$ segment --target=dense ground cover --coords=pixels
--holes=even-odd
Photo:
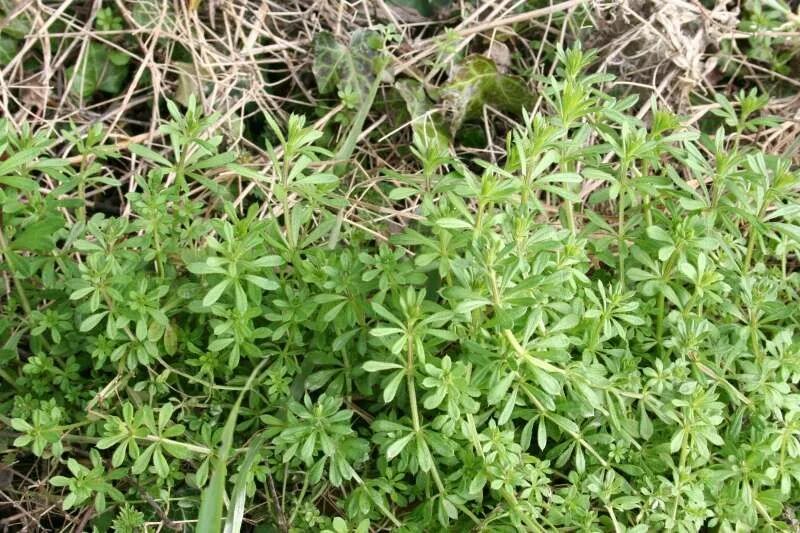
[[[384,531],[747,531],[794,530],[800,478],[800,314],[798,310],[800,229],[795,45],[798,15],[782,2],[747,2],[738,11],[726,4],[545,2],[519,3],[379,2],[375,5],[117,2],[0,3],[0,99],[5,116],[0,121],[0,364],[0,523],[11,530]]]

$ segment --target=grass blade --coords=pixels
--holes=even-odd
[[[269,359],[265,358],[251,373],[245,386],[238,397],[230,412],[223,430],[222,441],[213,464],[213,469],[211,479],[208,485],[202,492],[200,510],[198,516],[197,533],[220,533],[222,524],[223,505],[225,494],[225,485],[227,477],[227,463],[233,443],[233,436],[240,406],[245,394],[250,388],[256,376]]]

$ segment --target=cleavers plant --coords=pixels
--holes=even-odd
[[[392,233],[376,222],[352,223],[340,182],[349,169],[302,116],[269,121],[276,139],[265,171],[239,165],[192,100],[184,111],[169,103],[168,151],[130,146],[145,168],[128,193],[100,161],[120,156],[94,131],[56,136],[0,124],[0,250],[6,291],[0,318],[1,446],[10,462],[34,464],[68,519],[74,509],[91,505],[94,528],[121,531],[189,523],[198,531],[239,531],[245,521],[264,531],[698,531],[791,530],[800,494],[800,351],[797,256],[800,245],[799,173],[785,160],[756,151],[742,136],[764,124],[764,100],[751,93],[719,107],[720,126],[712,136],[695,131],[654,101],[645,121],[631,116],[632,98],[618,99],[602,90],[607,76],[585,74],[593,56],[576,47],[565,51],[536,108],[508,135],[505,156],[496,162],[459,159],[442,146],[435,128],[413,128],[419,174],[387,174],[373,200],[418,214]],[[233,178],[255,182],[253,202],[237,208]],[[64,142],[82,158],[78,167],[48,155],[50,147]],[[99,197],[121,197],[118,211],[104,212]]]

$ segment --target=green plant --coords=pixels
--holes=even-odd
[[[147,522],[196,521],[197,531],[238,531],[246,517],[284,531],[412,531],[681,530],[789,530],[800,478],[798,291],[798,172],[785,160],[759,152],[742,135],[760,126],[761,101],[744,93],[735,109],[720,104],[721,127],[713,136],[684,128],[676,116],[653,104],[647,123],[629,114],[634,99],[617,99],[601,89],[608,77],[586,73],[593,56],[575,47],[558,53],[560,67],[544,87],[543,106],[510,132],[504,158],[464,161],[445,149],[437,127],[414,128],[417,173],[388,173],[368,199],[396,212],[411,207],[417,217],[394,234],[350,220],[341,196],[346,170],[301,116],[269,120],[276,142],[269,146],[269,173],[238,164],[191,100],[185,110],[170,102],[166,151],[134,145],[129,150],[148,164],[125,193],[131,216],[94,213],[87,200],[96,189],[121,185],[95,180],[102,170],[46,155],[60,138],[0,123],[0,250],[7,289],[0,320],[5,389],[0,399],[19,457],[29,450],[56,471],[49,488],[67,509],[92,502],[99,517],[123,532]],[[235,209],[231,174],[268,191],[262,203]],[[83,159],[118,156],[96,131],[91,142],[65,137]],[[44,178],[59,185],[50,191],[38,186]]]
[[[797,57],[798,49],[791,34],[798,29],[797,9],[784,0],[746,0],[742,5],[742,13],[740,17],[739,29],[748,34],[747,40],[740,44],[726,41],[722,45],[722,60],[727,60],[733,50],[740,49],[749,59],[761,63],[781,75],[792,75],[792,62]],[[736,63],[725,61],[724,66],[729,73],[741,67]]]
[[[66,69],[65,74],[69,85],[73,94],[82,98],[91,97],[98,91],[110,94],[118,94],[121,90],[124,82],[128,76],[130,57],[123,47],[118,45],[114,47],[101,42],[89,42],[87,47],[81,53],[75,65]],[[96,25],[98,30],[106,32],[115,32],[121,30],[123,26],[123,19],[107,6],[97,12]]]

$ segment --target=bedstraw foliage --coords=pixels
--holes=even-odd
[[[500,160],[455,159],[435,128],[415,127],[412,149],[419,173],[384,175],[366,200],[409,214],[402,229],[353,223],[340,181],[350,169],[302,115],[272,121],[271,162],[264,170],[242,166],[220,138],[204,134],[215,117],[203,117],[191,99],[184,110],[170,103],[165,152],[136,145],[127,148],[144,163],[132,186],[121,189],[112,169],[118,151],[103,143],[102,130],[76,136],[0,126],[1,269],[8,290],[0,316],[3,433],[9,460],[42,464],[53,473],[46,490],[68,514],[90,506],[97,530],[139,531],[145,523],[172,525],[201,516],[197,531],[238,531],[244,521],[260,531],[698,531],[790,530],[800,490],[800,351],[797,258],[800,236],[797,171],[785,160],[750,149],[741,136],[764,125],[763,100],[749,93],[719,107],[719,128],[711,135],[689,129],[654,101],[644,121],[628,112],[635,100],[615,98],[599,89],[606,76],[584,74],[592,56],[575,47],[559,53],[560,60],[537,109],[525,111]],[[231,178],[255,182],[269,202],[234,208]],[[119,213],[103,213],[93,206],[116,194],[125,195]],[[81,157],[78,163],[45,155],[57,143]]]

